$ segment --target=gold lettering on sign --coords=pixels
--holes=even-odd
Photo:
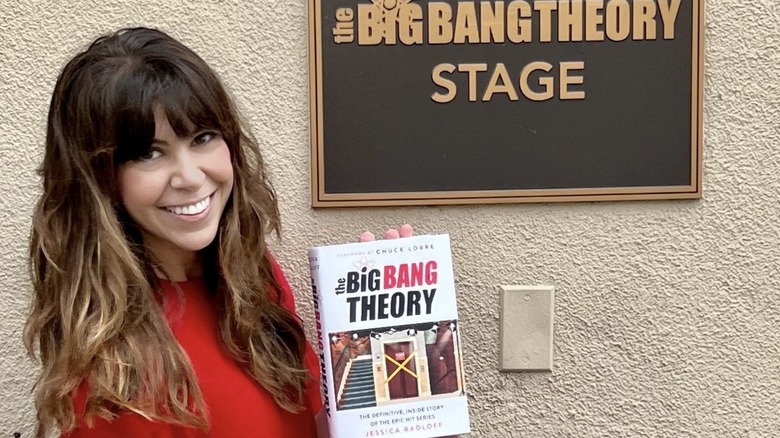
[[[570,91],[568,86],[572,84],[579,85],[584,84],[584,80],[583,76],[569,76],[569,70],[584,70],[586,64],[582,61],[578,61],[574,62],[560,62],[560,74],[559,78],[560,86],[560,100],[578,100],[585,99],[585,91]]]
[[[506,68],[503,63],[498,63],[495,68],[489,82],[482,99],[484,101],[490,101],[494,93],[506,93],[508,97],[511,101],[516,101],[520,99],[512,83]],[[501,82],[500,86],[498,83],[499,79]]]
[[[579,90],[572,90],[571,85],[584,85],[584,76],[573,74],[573,71],[581,71],[585,69],[585,61],[560,62],[556,67],[549,63],[541,61],[535,61],[528,64],[521,70],[518,78],[519,88],[516,88],[504,63],[496,63],[485,85],[486,75],[479,74],[490,70],[487,63],[467,63],[454,65],[449,63],[438,64],[433,68],[432,77],[434,84],[442,88],[444,92],[434,92],[430,98],[437,103],[449,103],[457,97],[457,84],[449,78],[457,72],[467,74],[468,90],[468,102],[477,102],[481,83],[485,84],[481,98],[481,102],[490,102],[496,94],[505,94],[508,101],[518,101],[521,95],[530,101],[543,101],[551,99],[555,96],[557,80],[559,100],[580,100],[585,99],[585,91]],[[536,82],[533,89],[531,86],[537,76]],[[554,72],[555,67],[560,70]],[[542,87],[540,92],[537,87]]]
[[[460,0],[456,2],[405,0],[357,0],[357,11],[344,7],[335,10],[335,25],[332,29],[333,41],[337,44],[356,42],[360,45],[416,45],[533,43],[599,41],[656,40],[661,32],[665,40],[674,39],[676,22],[683,0]],[[457,98],[458,90],[457,75],[468,83],[466,100],[488,102],[501,93],[511,102],[523,98],[533,101],[545,101],[557,96],[561,100],[583,100],[586,93],[580,86],[584,85],[585,61],[562,61],[555,65],[542,61],[531,61],[522,67],[517,76],[512,76],[503,62],[497,62],[491,66],[486,63],[438,63],[431,72],[432,82],[441,89],[432,93],[430,98],[436,103],[448,103]]]
[[[354,21],[353,23],[354,15],[353,10],[348,8],[338,8],[335,13],[336,25],[332,31],[334,38],[334,42],[338,44],[345,43],[350,43],[354,41]]]
[[[450,5],[446,3],[436,2],[432,2],[428,4],[428,18],[429,44],[447,44],[453,41],[453,31],[451,23],[453,15]]]
[[[552,11],[557,9],[557,1],[538,1],[534,3],[534,9],[539,12],[540,16],[539,21],[539,42],[552,42]]]
[[[679,11],[681,0],[658,0],[658,4],[661,15],[663,26],[664,39],[674,39],[675,31],[675,22]]]
[[[423,13],[422,8],[417,4],[410,3],[399,10],[398,18],[399,34],[399,38],[402,43],[406,45],[423,44],[423,25],[422,21]]]
[[[585,24],[586,22],[585,37],[586,41],[604,41],[604,33],[603,29],[604,17],[600,14],[604,6],[604,0],[588,0],[585,5]]]
[[[623,41],[628,37],[631,30],[630,13],[630,6],[626,0],[610,0],[607,5],[607,15],[609,19],[607,22],[606,31],[607,37],[613,41]]]
[[[633,34],[632,38],[635,40],[652,40],[656,39],[656,25],[655,21],[656,11],[656,5],[654,0],[634,0],[633,19]]]
[[[532,12],[531,6],[526,1],[520,0],[510,2],[507,8],[507,36],[510,41],[514,43],[526,43],[532,41],[532,24],[531,20]]]
[[[358,4],[358,45],[377,45],[383,42],[387,45],[395,45],[399,40],[403,45],[424,44],[423,29],[423,8],[410,0],[372,0],[372,4]]]
[[[477,99],[477,72],[483,72],[487,71],[487,64],[483,63],[475,64],[472,63],[468,64],[458,64],[458,72],[464,72],[464,71],[468,73],[468,83],[469,89],[468,100],[474,103]]]
[[[543,101],[548,100],[553,97],[554,89],[553,91],[554,81],[551,77],[540,77],[538,82],[540,86],[542,86],[544,91],[540,92],[536,92],[529,87],[529,78],[532,72],[540,70],[548,72],[552,69],[552,65],[546,62],[537,61],[530,63],[523,68],[520,75],[520,87],[524,96],[533,101]]]
[[[484,1],[480,3],[481,35],[480,43],[487,43],[491,42],[500,43],[504,43],[504,1],[499,1],[495,2],[493,7],[491,7],[491,2]]]
[[[350,8],[336,9],[336,25],[332,31],[336,44],[353,42],[357,26],[357,44],[362,45],[384,45],[458,44],[502,44],[508,41],[515,44],[538,42],[591,42],[608,40],[620,42],[630,38],[634,40],[656,40],[660,31],[665,39],[674,39],[676,19],[681,8],[681,0],[540,0],[482,1],[466,0],[450,3],[439,1],[418,4],[416,0],[370,0],[370,3],[357,4],[357,14]]]
[[[582,0],[572,0],[570,1],[560,2],[558,10],[558,40],[562,42],[575,41],[583,41],[583,5]]]
[[[359,25],[358,38],[358,45],[378,45],[382,40],[384,36],[384,30],[381,24],[381,13],[372,5],[359,4],[358,7],[358,21]]]
[[[445,95],[438,92],[432,93],[431,99],[438,103],[447,103],[451,101],[456,97],[457,89],[455,83],[448,79],[444,78],[440,75],[444,72],[452,74],[455,70],[455,65],[447,63],[436,65],[432,72],[432,79],[435,84],[446,89],[447,93]]]
[[[465,42],[472,43],[479,43],[480,41],[479,27],[476,14],[475,6],[473,2],[460,2],[458,5],[458,12],[456,18],[454,43],[461,44]]]

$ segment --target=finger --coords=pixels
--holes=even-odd
[[[399,234],[400,232],[400,237],[410,237],[412,236],[414,232],[413,227],[409,224],[405,224],[400,227]]]
[[[394,229],[388,229],[385,233],[385,239],[395,239],[399,238],[399,234],[398,230]]]
[[[369,231],[366,231],[361,234],[360,238],[360,242],[366,242],[373,241],[376,239],[375,238],[374,234]]]

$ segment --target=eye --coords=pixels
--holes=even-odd
[[[219,135],[218,133],[211,131],[208,131],[197,134],[193,139],[193,145],[202,145],[208,143]]]
[[[158,158],[162,156],[162,152],[158,149],[154,148],[151,148],[146,152],[138,157],[137,160],[140,161],[150,161]]]

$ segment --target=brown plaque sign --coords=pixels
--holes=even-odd
[[[310,0],[310,26],[312,145],[312,206],[345,206],[670,199],[701,197],[703,0],[534,0],[484,1],[368,0]]]

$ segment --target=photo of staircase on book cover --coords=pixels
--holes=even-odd
[[[460,435],[470,432],[463,349],[462,325],[459,319],[449,235],[443,234],[318,247],[308,250],[322,379],[324,410],[330,438],[359,438],[392,435],[407,438],[425,438]]]

